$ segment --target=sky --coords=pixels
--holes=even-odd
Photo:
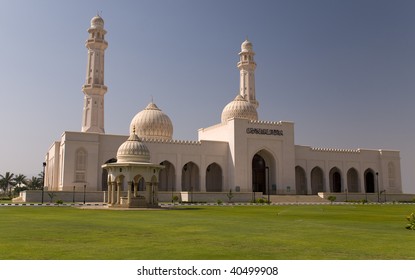
[[[91,18],[99,12],[103,17],[109,45],[105,55],[105,84],[109,87],[105,99],[105,133],[128,135],[130,120],[152,100],[171,118],[174,128],[174,140],[197,140],[197,129],[219,123],[222,110],[237,94],[239,86],[239,72],[236,66],[241,43],[247,38],[253,43],[256,64],[256,97],[260,104],[258,109],[259,119],[270,121],[291,121],[295,123],[295,144],[316,147],[355,149],[360,148],[400,150],[403,191],[415,193],[415,27],[415,1],[407,0],[268,0],[253,1],[237,0],[170,0],[112,1],[0,0],[0,111],[2,131],[0,135],[0,175],[8,171],[29,176],[37,175],[41,170],[46,152],[64,131],[81,131],[83,100],[82,86],[85,82],[87,50],[84,46]]]

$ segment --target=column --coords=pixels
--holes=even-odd
[[[151,182],[146,182],[146,187],[147,199],[146,199],[148,204],[150,204],[151,206],[152,202],[152,186]]]
[[[116,204],[119,205],[120,203],[120,195],[121,183],[119,180],[117,183],[117,197]]]
[[[116,183],[114,180],[112,183],[111,198],[111,204],[115,204],[115,195],[116,187]]]
[[[108,192],[107,203],[110,204],[111,204],[112,190],[112,183],[109,179],[108,184]]]
[[[128,189],[127,196],[128,202],[128,206],[130,206],[131,200],[131,195],[132,181],[129,181],[128,184]]]
[[[139,181],[135,182],[134,183],[134,197],[138,197],[138,187]]]

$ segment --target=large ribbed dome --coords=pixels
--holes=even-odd
[[[117,163],[134,162],[141,162],[150,163],[150,153],[147,147],[133,131],[130,136],[119,148],[117,152]]]
[[[171,140],[173,133],[173,126],[171,121],[169,117],[165,114],[151,101],[145,109],[137,114],[132,120],[130,126],[130,133],[135,129],[137,135],[143,139],[166,140]]]
[[[229,119],[234,118],[244,119],[251,120],[258,120],[258,115],[255,107],[252,103],[248,102],[245,98],[238,94],[233,101],[226,105],[222,112],[222,116],[221,117],[222,123],[226,123]]]

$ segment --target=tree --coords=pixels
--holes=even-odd
[[[7,172],[6,171],[5,175],[0,175],[0,183],[1,187],[6,194],[7,190],[9,191],[9,195],[10,195],[11,191],[10,187],[15,185],[14,178],[13,180],[14,175],[13,173]]]
[[[27,181],[27,188],[30,190],[38,190],[42,189],[43,181],[38,177],[32,176],[32,178]]]
[[[39,180],[42,182],[43,185],[44,179],[44,171],[41,171],[38,175]]]
[[[26,176],[22,174],[17,174],[19,175],[15,175],[13,179],[16,186],[18,187],[22,187],[22,185],[26,185],[27,184],[27,180]]]

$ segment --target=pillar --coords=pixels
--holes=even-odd
[[[131,200],[131,195],[132,181],[129,181],[128,184],[128,189],[127,196],[128,202],[128,206],[130,206]]]
[[[119,205],[120,203],[120,195],[121,183],[123,182],[119,181],[117,183],[117,191],[116,204]]]
[[[151,182],[146,182],[146,187],[147,197],[146,201],[147,199],[147,203],[151,205],[152,203],[152,186]]]
[[[116,183],[114,180],[112,183],[111,198],[111,204],[115,204],[115,197]]]
[[[109,180],[108,183],[108,188],[107,203],[110,204],[111,204],[111,200],[112,186],[112,181]]]

